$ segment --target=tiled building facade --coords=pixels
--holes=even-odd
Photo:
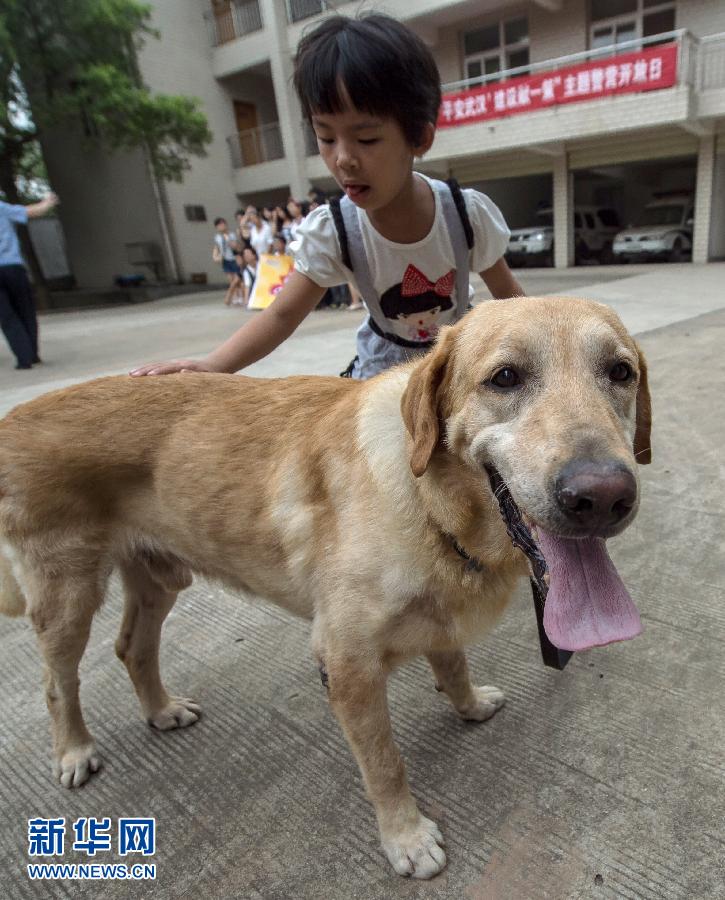
[[[584,68],[590,73],[579,78],[589,93],[571,102],[515,110],[439,129],[434,146],[421,165],[422,171],[480,187],[499,204],[513,227],[527,224],[538,208],[553,208],[556,266],[570,265],[574,259],[573,222],[575,204],[597,203],[617,208],[624,224],[635,219],[648,200],[671,191],[690,191],[695,198],[692,259],[700,262],[725,256],[725,2],[717,0],[390,0],[378,8],[406,22],[427,42],[436,58],[446,94],[488,87],[490,104],[507,85],[534,84],[537,77],[561,77]],[[62,219],[73,270],[80,285],[103,286],[119,271],[133,271],[128,244],[147,243],[149,255],[157,252],[166,278],[186,281],[196,272],[218,281],[210,250],[211,220],[218,215],[230,217],[240,202],[271,203],[306,194],[312,184],[328,191],[335,188],[305,127],[291,84],[291,60],[301,34],[329,11],[327,0],[153,0],[153,16],[162,39],[148,42],[140,54],[141,72],[152,90],[199,96],[215,137],[207,157],[195,161],[183,184],[157,185],[142,154],[72,153],[73,140],[56,135],[45,147],[51,179],[63,200]],[[667,87],[624,93],[596,91],[617,59],[674,43],[675,75]],[[360,4],[338,2],[336,11],[354,15]]]

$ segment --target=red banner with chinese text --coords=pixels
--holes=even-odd
[[[677,44],[673,43],[652,48],[530,76],[523,76],[458,92],[443,95],[437,126],[441,128],[458,126],[549,108],[568,103],[586,101],[601,97],[668,88],[676,84],[677,70]]]

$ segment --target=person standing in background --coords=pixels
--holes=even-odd
[[[251,245],[251,234],[249,224],[247,223],[245,210],[240,209],[235,213],[236,227],[236,232],[239,254],[246,247]]]
[[[219,217],[214,220],[216,232],[214,236],[214,245],[212,251],[212,257],[215,262],[220,262],[228,280],[228,288],[224,298],[225,305],[231,305],[236,292],[242,293],[242,286],[241,273],[236,258],[236,253],[238,249],[238,244],[235,233],[230,233],[226,219]]]
[[[258,259],[258,255],[252,246],[244,249],[242,258],[243,266],[241,270],[241,274],[243,286],[243,306],[248,307],[257,273]]]
[[[272,248],[272,254],[276,256],[282,255],[286,255],[286,241],[282,234],[276,234],[273,239]]]
[[[274,234],[282,236],[287,244],[291,241],[292,237],[291,229],[292,219],[285,207],[277,205],[274,211]]]
[[[39,202],[25,206],[15,205],[0,201],[0,326],[11,349],[16,358],[16,370],[30,369],[35,364],[41,362],[38,351],[38,335],[37,320],[31,287],[21,253],[15,224],[26,224],[28,220],[45,215],[60,202],[54,193],[49,193]]]
[[[273,231],[271,225],[264,219],[259,214],[255,207],[251,206],[247,208],[245,219],[250,229],[250,245],[255,251],[258,257],[262,255],[270,252],[273,238]]]
[[[292,198],[290,198],[287,205],[287,211],[291,219],[290,229],[291,239],[295,239],[297,230],[304,220],[307,212],[306,206]]]

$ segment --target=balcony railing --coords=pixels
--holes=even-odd
[[[698,89],[702,91],[712,89],[725,88],[725,32],[701,38],[698,51],[697,80]]]
[[[677,43],[679,52],[678,71],[678,83],[695,84],[695,64],[698,39],[683,29],[589,50],[508,69],[482,76],[452,82],[442,85],[442,93],[457,92],[512,78],[561,69],[589,61],[607,59],[623,53],[634,52],[663,43]]]
[[[286,0],[288,22],[293,23],[311,17],[325,11],[336,8],[336,4],[330,0]]]
[[[241,131],[227,138],[233,168],[240,168],[283,158],[285,154],[279,123],[272,123]]]
[[[262,29],[263,25],[258,0],[227,0],[227,3],[220,3],[207,10],[204,14],[212,47],[227,43],[245,35]]]

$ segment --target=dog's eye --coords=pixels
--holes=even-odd
[[[619,362],[614,365],[610,370],[609,375],[610,379],[615,382],[624,382],[630,380],[633,374],[631,367],[627,363]]]
[[[519,375],[513,368],[505,367],[495,373],[490,380],[490,384],[499,388],[512,388],[518,386],[521,382]]]

